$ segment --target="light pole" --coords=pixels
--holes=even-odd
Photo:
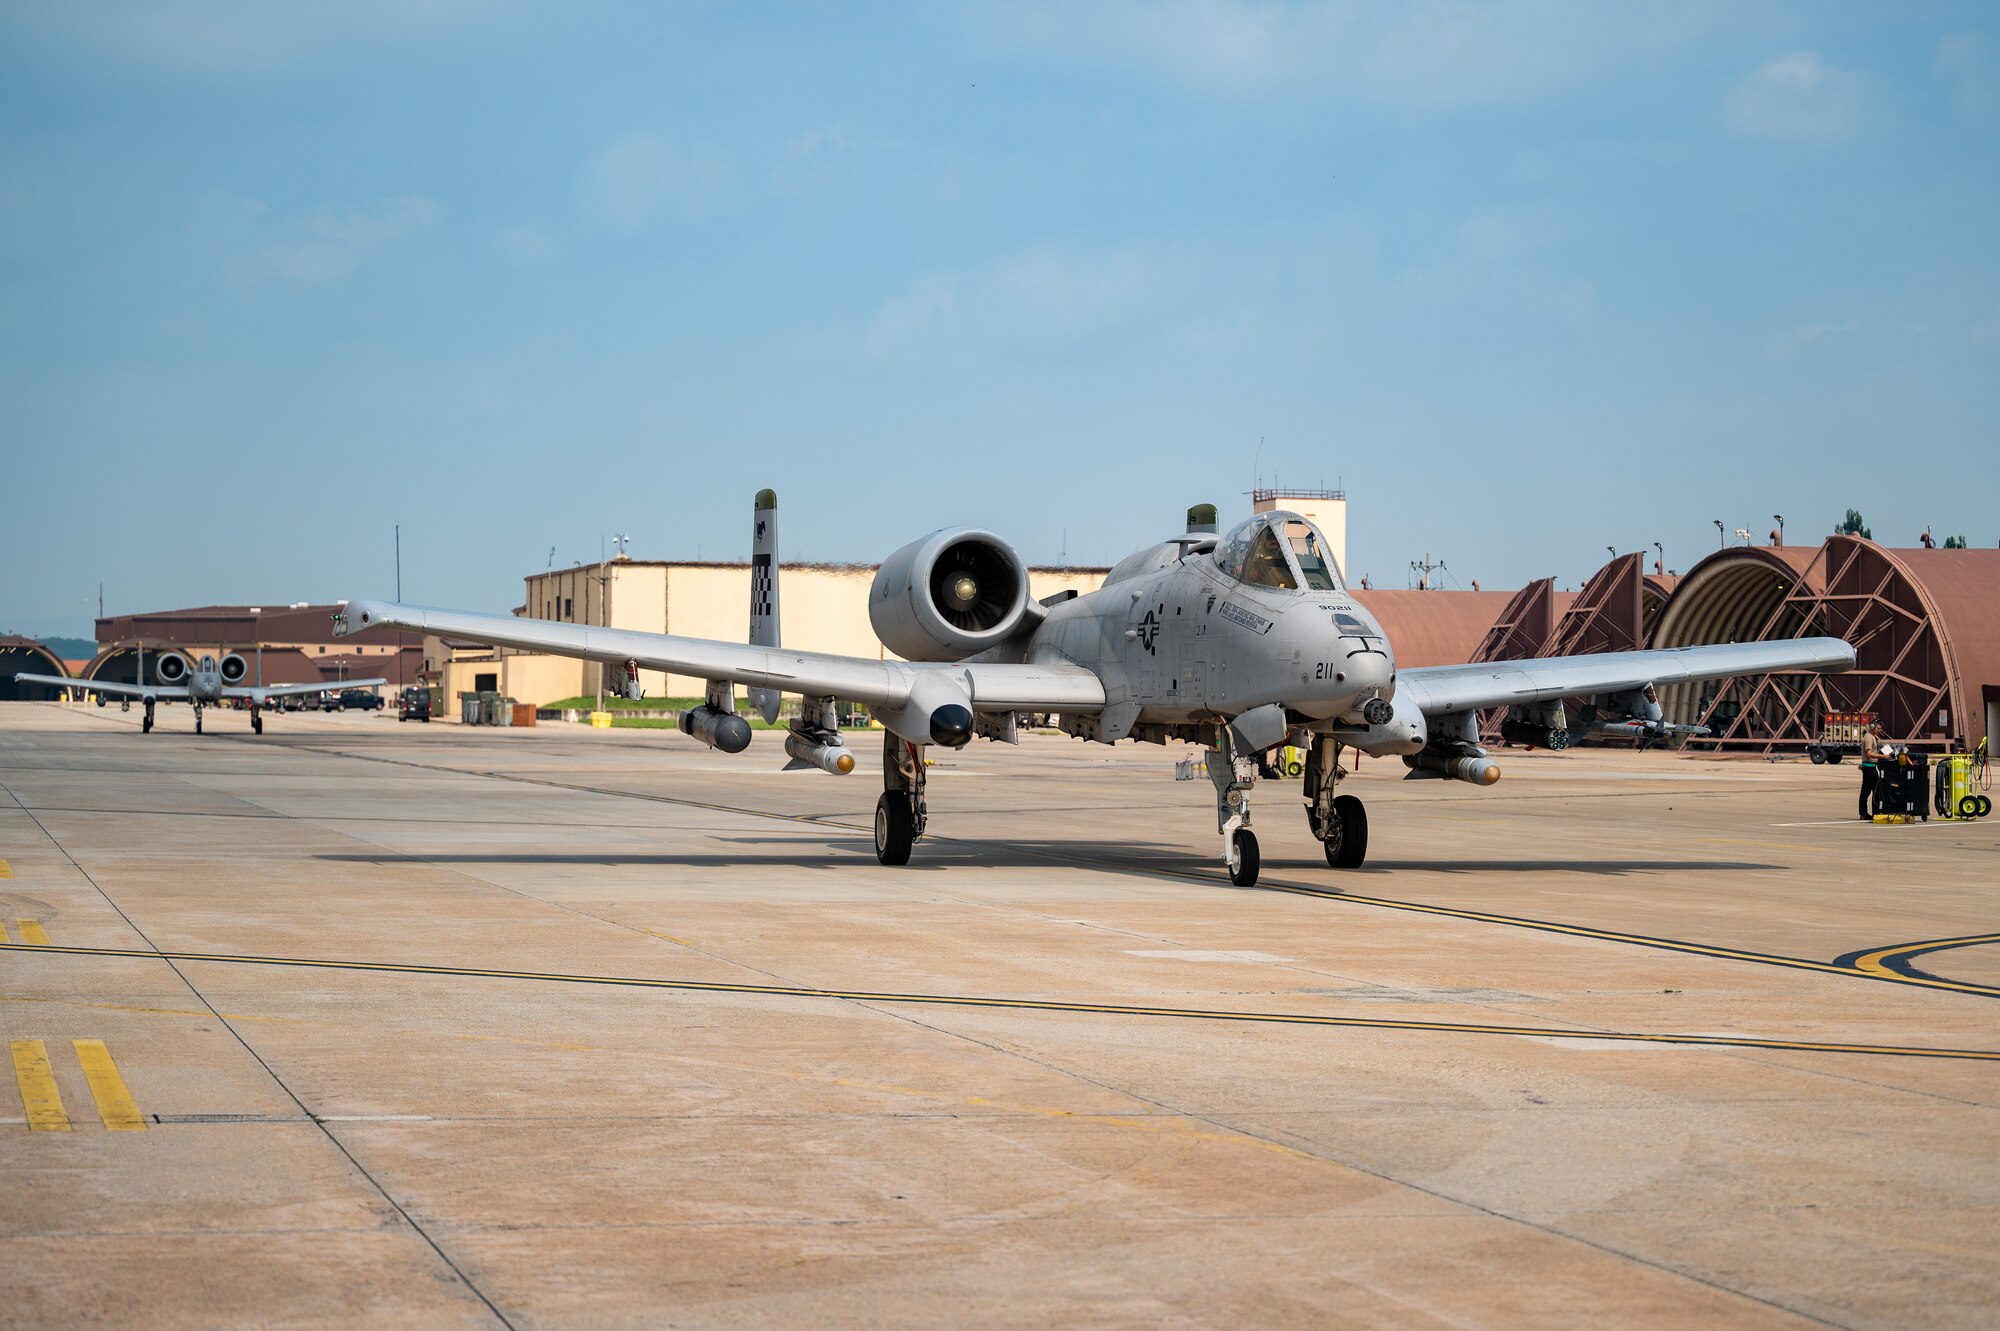
[[[1665,575],[1664,562],[1664,550],[1663,543],[1657,541],[1653,543],[1658,555],[1656,562],[1656,575],[1661,576]]]
[[[1726,548],[1727,535],[1723,523],[1721,519],[1713,519],[1713,524],[1718,532],[1718,548],[1722,549]]]

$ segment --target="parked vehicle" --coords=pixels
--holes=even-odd
[[[431,719],[431,697],[429,689],[418,687],[406,687],[399,696],[399,721],[417,720],[428,723]]]
[[[1807,755],[1812,764],[1840,763],[1844,757],[1862,755],[1865,730],[1877,721],[1877,712],[1828,712],[1824,714],[1823,726],[1818,740],[1805,746]]]
[[[368,689],[354,688],[343,690],[338,696],[338,707],[342,710],[377,710],[385,707],[385,701],[381,696]]]
[[[317,695],[317,705],[321,711],[330,712],[341,710],[340,694],[336,691],[326,690]]]

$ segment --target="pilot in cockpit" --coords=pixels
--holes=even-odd
[[[1324,537],[1308,521],[1291,514],[1256,516],[1231,531],[1222,541],[1216,560],[1224,572],[1249,584],[1283,590],[1299,590],[1303,586],[1312,590],[1333,591],[1340,590],[1338,567],[1325,547]]]

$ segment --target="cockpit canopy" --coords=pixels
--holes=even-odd
[[[1342,576],[1324,535],[1307,519],[1295,513],[1276,511],[1258,514],[1232,528],[1218,543],[1214,557],[1220,570],[1231,577],[1252,585],[1284,590],[1344,591]]]

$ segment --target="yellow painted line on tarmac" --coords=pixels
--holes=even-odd
[[[72,1043],[96,1103],[100,1117],[106,1129],[113,1131],[145,1131],[147,1125],[104,1042],[96,1039],[75,1039]]]
[[[1893,962],[1936,951],[2000,942],[2000,933],[1903,944],[1866,953],[1853,957],[1851,964],[1855,969],[1872,974],[1902,978],[1924,978],[1907,976],[1891,968]]]
[[[656,930],[642,928],[642,932],[684,947],[694,947],[693,943],[682,938]]]
[[[38,920],[17,918],[15,922],[25,944],[46,946],[51,942],[43,927]]]
[[[1961,1049],[1817,1041],[1695,1033],[1644,1033],[1237,1010],[1196,1009],[970,995],[951,995],[525,971],[421,964],[68,946],[31,948],[0,943],[0,951],[91,956],[469,978],[882,1003],[1341,1028],[1716,1047],[2000,1062],[2000,1050]]]
[[[2000,987],[1950,981],[1928,976],[1860,970],[1842,961],[1829,962],[1684,941],[1403,900],[1380,898],[1265,879],[1255,889],[1317,898],[1332,901],[1658,949],[1680,953],[2000,999]],[[744,808],[683,797],[572,784],[501,771],[439,766],[407,760],[321,749],[302,744],[289,747],[448,775],[472,777],[539,786],[568,792],[622,798],[866,834],[868,830],[827,815],[804,815]],[[1042,852],[1041,856],[1054,862],[1216,885],[1225,879],[1216,871],[1158,865],[1133,866],[1084,854]],[[1778,823],[1771,826],[1857,825],[1852,819],[1824,823]],[[1911,826],[1949,826],[1943,821]],[[943,843],[964,839],[938,836]]]
[[[2000,987],[1944,980],[1889,971],[1862,970],[1840,961],[1828,962],[1678,940],[1408,901],[1368,897],[1334,890],[1279,883],[1259,883],[1258,889],[1415,913],[1487,923],[1575,937],[1640,946],[1698,956],[1821,973],[1863,977],[1901,984],[1999,998]]]
[[[14,877],[13,871],[6,860],[0,858],[0,879],[10,879]]]
[[[15,1040],[10,1045],[15,1074],[30,1129],[34,1131],[69,1131],[71,1126],[51,1070],[44,1042],[40,1040]]]

